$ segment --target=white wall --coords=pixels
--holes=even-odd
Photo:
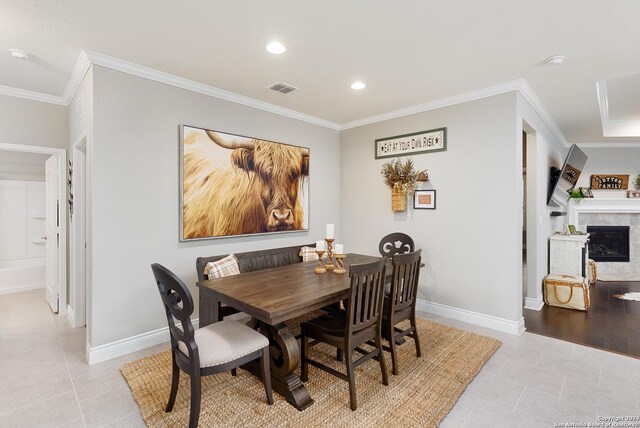
[[[578,187],[590,187],[591,175],[604,174],[614,174],[618,175],[629,174],[629,190],[635,190],[634,184],[637,177],[640,172],[640,148],[636,147],[624,148],[582,148],[588,158],[585,168],[580,177],[577,184]],[[594,198],[627,198],[626,190],[593,190]]]
[[[550,212],[555,211],[562,211],[562,208],[546,206],[549,179],[551,166],[560,168],[567,150],[548,125],[522,95],[518,93],[517,98],[517,131],[519,138],[523,130],[532,136],[529,140],[534,142],[534,158],[532,163],[531,157],[527,168],[528,190],[527,216],[528,220],[527,229],[527,296],[530,307],[534,305],[533,301],[542,302],[542,288],[543,280],[548,272],[548,239],[555,231],[563,229],[564,217],[551,217]]]
[[[341,221],[343,240],[351,251],[377,255],[378,240],[385,234],[396,231],[408,233],[423,251],[423,259],[426,265],[421,272],[419,298],[442,305],[518,323],[521,316],[515,303],[519,300],[518,275],[521,253],[521,171],[521,143],[516,130],[516,93],[501,95],[343,131],[341,135]],[[407,213],[394,214],[391,210],[389,189],[384,186],[380,173],[381,166],[388,160],[374,160],[373,147],[375,139],[431,129],[447,126],[447,151],[412,156],[417,169],[428,169],[430,181],[437,193],[436,210],[415,210],[409,206]]]
[[[338,239],[340,235],[340,176],[338,170],[340,153],[338,132],[306,123],[103,68],[93,66],[94,123],[92,147],[92,292],[90,303],[92,307],[91,346],[95,347],[167,326],[166,320],[150,268],[150,263],[159,262],[171,269],[185,281],[197,301],[195,261],[198,256],[204,256],[308,243],[322,237],[326,223],[336,223]],[[178,127],[181,123],[309,147],[311,151],[310,200],[310,231],[254,237],[240,237],[184,243],[179,242],[179,160]]]

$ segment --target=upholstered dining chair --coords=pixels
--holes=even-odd
[[[350,280],[350,290],[346,310],[332,312],[328,315],[316,318],[301,324],[302,361],[301,378],[303,382],[308,380],[308,365],[310,364],[348,382],[350,398],[350,407],[354,412],[357,408],[355,378],[354,369],[371,358],[376,358],[379,362],[384,386],[388,384],[388,376],[384,360],[381,337],[381,322],[386,260],[382,259],[376,262],[356,265],[351,265],[349,270]],[[309,349],[320,343],[326,343],[342,351],[345,355],[346,375],[309,357]],[[369,352],[360,346],[371,340],[375,343],[375,348]],[[353,351],[364,355],[353,362]],[[314,339],[313,343],[308,341]]]
[[[413,239],[408,235],[400,232],[396,232],[387,235],[382,238],[379,244],[379,252],[384,257],[391,257],[396,254],[402,254],[414,251],[415,246]]]
[[[398,375],[397,346],[407,336],[414,339],[417,357],[421,358],[421,351],[416,322],[416,301],[421,260],[421,249],[408,253],[394,255],[392,261],[393,269],[390,292],[385,296],[382,323],[382,335],[390,345],[383,348],[391,353],[392,361],[392,371],[394,375]],[[410,326],[404,330],[396,326],[406,320],[410,321]]]
[[[201,377],[234,369],[241,365],[256,359],[260,360],[261,372],[268,404],[273,404],[269,360],[269,341],[265,336],[245,325],[233,320],[225,320],[194,330],[190,317],[194,308],[192,296],[183,282],[169,270],[160,264],[151,264],[152,269],[163,303],[168,322],[171,341],[172,363],[172,381],[169,399],[165,411],[172,412],[178,390],[180,369],[190,376],[191,392],[189,427],[194,428],[198,426],[201,396]],[[175,319],[180,322],[180,326],[176,325]]]

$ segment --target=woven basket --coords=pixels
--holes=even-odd
[[[405,191],[401,190],[392,189],[392,210],[395,212],[401,212],[406,211],[407,207],[407,194]]]

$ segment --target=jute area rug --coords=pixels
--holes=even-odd
[[[382,384],[379,364],[373,359],[356,368],[356,385],[358,409],[353,413],[349,407],[348,383],[310,366],[307,388],[315,403],[302,412],[295,409],[278,394],[274,392],[275,405],[267,406],[263,386],[259,380],[244,370],[238,370],[238,376],[234,378],[228,372],[202,378],[202,398],[199,427],[329,427],[342,426],[365,427],[434,427],[446,416],[468,384],[500,345],[497,340],[418,318],[419,337],[421,341],[422,357],[416,358],[413,340],[409,338],[405,344],[399,346],[399,376],[391,375],[390,353],[384,352],[389,374],[389,387]],[[182,373],[176,403],[171,413],[164,412],[170,389],[171,357],[168,351],[122,365],[121,370],[141,411],[141,415],[149,427],[186,427],[188,423],[190,392],[188,376]],[[345,366],[335,360],[335,348],[319,345],[310,350],[311,356],[343,372]]]

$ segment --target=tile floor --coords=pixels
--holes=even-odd
[[[597,422],[597,417],[640,416],[640,395],[637,391],[640,380],[640,360],[528,333],[518,337],[428,314],[422,314],[425,318],[498,338],[503,344],[469,386],[450,413],[442,422],[441,427],[541,427],[570,422]],[[0,296],[0,427],[144,427],[139,411],[119,370],[122,364],[168,348],[166,344],[91,366],[84,363],[85,343],[85,329],[72,329],[66,319],[53,315],[46,304],[42,290]]]

